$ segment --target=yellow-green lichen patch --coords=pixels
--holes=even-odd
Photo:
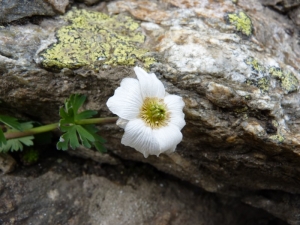
[[[247,14],[243,12],[238,12],[240,13],[228,13],[226,17],[230,24],[234,25],[236,28],[236,30],[247,36],[249,36],[253,33],[252,32],[253,29],[251,20],[247,15]]]
[[[281,87],[288,93],[298,90],[299,85],[299,81],[298,80],[294,75],[293,73],[287,71],[283,71],[283,70],[279,68],[278,68],[273,67],[269,68],[269,73],[274,77],[280,80],[281,82]]]
[[[270,81],[267,77],[263,77],[257,80],[257,86],[263,93],[267,93],[269,91],[270,85]]]
[[[280,68],[274,67],[270,67],[269,69],[269,73],[274,77],[280,79],[284,78],[283,77],[283,72]]]
[[[56,36],[59,41],[41,53],[43,58],[42,65],[47,68],[57,69],[67,68],[74,69],[84,66],[88,66],[95,69],[102,65],[134,65],[138,61],[144,62],[145,67],[149,67],[155,61],[153,57],[146,56],[147,50],[141,48],[140,46],[144,43],[145,37],[139,30],[139,24],[130,17],[121,15],[110,17],[106,14],[84,10],[73,9],[62,18],[70,22],[70,25],[63,26],[57,31]]]
[[[246,59],[245,62],[248,66],[251,66],[252,74],[253,76],[250,78],[246,80],[246,84],[251,85],[258,87],[261,91],[262,93],[266,93],[269,91],[270,87],[270,79],[267,75],[266,72],[266,68],[262,65],[255,59],[252,57],[250,57]],[[261,78],[257,78],[258,75]]]
[[[269,75],[265,66],[260,63],[259,63],[257,59],[253,57],[249,57],[244,60],[244,61],[247,65],[251,67],[251,74],[250,78],[247,79],[245,83],[249,85],[252,85],[258,87],[261,91],[262,93],[266,93],[269,91],[270,87],[270,80]]]
[[[275,142],[277,143],[281,143],[286,139],[280,134],[275,134],[277,135],[273,135],[269,136],[269,140],[270,139]]]
[[[253,57],[248,57],[245,61],[246,64],[250,66],[251,66],[252,70],[255,72],[259,74],[264,74],[266,73],[266,69],[263,65],[258,62],[258,60]]]
[[[270,89],[270,79],[273,78],[277,79],[280,81],[281,87],[285,92],[285,93],[289,93],[298,90],[299,84],[299,82],[297,78],[293,73],[286,71],[282,70],[281,68],[275,67],[269,67],[265,66],[258,62],[258,60],[252,57],[248,57],[245,61],[246,64],[251,67],[252,72],[250,78],[247,79],[245,83],[249,85],[252,85],[257,87],[264,93],[268,92]]]

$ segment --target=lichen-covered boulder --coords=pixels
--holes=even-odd
[[[142,33],[138,23],[131,18],[123,15],[110,17],[104,13],[82,10],[73,9],[63,17],[63,20],[68,21],[71,25],[63,26],[56,31],[56,39],[53,45],[39,53],[39,55],[42,66],[48,69],[58,69],[60,70],[64,68],[75,69],[83,67],[87,67],[96,71],[99,70],[99,65],[124,65],[133,66],[139,60],[143,61],[147,67],[154,62],[154,59],[146,56],[147,50],[142,49],[141,46],[145,41],[145,37]]]
[[[300,50],[298,37],[293,22],[287,18],[265,7],[258,1],[229,1],[167,0],[163,2],[155,2],[131,0],[110,1],[103,7],[91,7],[87,9],[73,8],[65,15],[51,19],[45,19],[39,24],[14,25],[0,28],[1,112],[12,113],[21,117],[33,118],[42,122],[52,122],[58,119],[57,109],[71,93],[82,93],[88,96],[87,108],[98,110],[101,116],[111,115],[105,104],[123,78],[134,75],[132,67],[138,65],[156,73],[165,85],[168,92],[182,96],[186,105],[184,109],[187,124],[183,130],[184,139],[174,154],[145,158],[139,153],[120,144],[122,130],[114,125],[107,125],[102,128],[109,152],[121,158],[148,163],[163,171],[211,192],[215,192],[239,197],[248,204],[265,209],[292,224],[299,224],[299,217],[289,212],[294,212],[298,205],[290,198],[276,199],[276,196],[284,196],[288,193],[296,199],[300,192],[298,181],[300,160],[299,109]],[[270,194],[267,202],[262,190],[267,193],[276,193],[276,195]],[[286,203],[287,210],[283,211],[276,210]]]

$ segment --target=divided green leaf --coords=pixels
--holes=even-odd
[[[100,152],[105,153],[103,152],[107,152],[106,148],[104,146],[105,141],[106,143],[105,139],[104,139],[99,135],[96,133],[99,131],[97,127],[94,125],[87,125],[85,126],[88,131],[92,134],[93,134],[94,140],[95,138],[94,144],[93,142],[95,148]],[[85,147],[87,147],[86,145]]]
[[[21,131],[22,129],[21,125],[16,118],[10,117],[11,116],[0,115],[0,122],[1,122],[7,126],[7,127],[12,128],[16,130]],[[0,148],[3,145],[7,144],[6,137],[5,139],[4,133],[2,129],[0,129]]]
[[[10,127],[16,130],[21,131],[22,131],[21,123],[19,123],[17,119],[9,116],[1,115],[0,116],[0,122],[1,122]]]
[[[96,134],[99,130],[93,125],[82,125],[78,124],[81,120],[88,119],[92,117],[97,114],[97,111],[90,110],[86,110],[81,112],[77,112],[84,103],[87,97],[77,94],[75,94],[70,96],[70,97],[65,103],[64,107],[61,108],[60,111],[61,120],[59,122],[59,126],[62,132],[65,132],[60,138],[59,142],[57,144],[57,149],[62,150],[68,150],[69,146],[73,149],[75,149],[81,145],[82,145],[88,148],[95,146],[97,150],[102,151],[103,153],[104,149],[103,145],[104,141],[103,138]]]
[[[22,151],[24,145],[28,146],[32,146],[33,144],[33,142],[34,136],[25,136],[27,137],[23,137],[6,140],[6,143],[2,142],[2,144],[0,147],[0,152],[4,152],[5,153],[9,151]],[[22,123],[19,123],[19,126],[20,130],[25,130],[30,129],[33,127],[32,122],[26,122]],[[7,130],[8,133],[18,131],[17,129],[13,128]],[[1,129],[2,133],[4,132]],[[4,137],[4,134],[3,135]]]
[[[9,151],[22,151],[23,149],[23,145],[30,146],[34,145],[33,144],[33,142],[34,136],[25,136],[27,137],[23,137],[14,139],[9,139],[6,144],[0,147],[0,152],[4,152],[5,153]]]

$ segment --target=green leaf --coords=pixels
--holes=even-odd
[[[0,115],[0,121],[6,125],[10,127],[15,129],[16,130],[21,131],[22,129],[21,125],[16,118],[15,118],[8,116]]]
[[[68,116],[68,115],[65,110],[64,107],[61,107],[59,113],[60,117],[63,118],[67,118]]]
[[[31,121],[26,122],[20,123],[21,128],[22,132],[23,130],[27,130],[33,128],[33,122]],[[11,131],[15,131],[17,130],[11,129]]]
[[[65,133],[67,134],[62,135],[59,140],[59,142],[58,142],[56,147],[57,147],[58,150],[62,150],[64,151],[68,149],[69,143],[69,139],[68,135],[70,134]]]
[[[81,145],[86,146],[84,147],[90,148],[93,146],[95,146],[97,150],[103,152],[104,150],[103,143],[105,142],[104,139],[97,134],[95,132],[99,131],[93,127],[95,125],[73,125],[71,126],[65,126],[64,128],[66,132],[61,136],[59,141],[57,144],[57,149],[60,150],[67,150],[69,145],[72,149],[75,149]]]
[[[100,152],[103,153],[107,152],[107,150],[104,146],[103,143],[99,142],[95,142],[94,144],[96,149]]]
[[[92,117],[97,114],[97,111],[91,110],[87,110],[85,111],[84,111],[76,115],[75,116],[75,120],[79,121],[77,120],[87,119]]]
[[[70,96],[70,98],[65,101],[65,103],[64,107],[61,107],[60,110],[59,114],[61,118],[59,125],[60,127],[66,124],[74,124],[76,120],[77,121],[83,119],[89,118],[96,114],[97,113],[96,111],[88,110],[78,113],[79,108],[82,106],[86,99],[86,96],[77,94],[74,94]]]
[[[0,152],[4,152],[5,153],[9,151],[22,151],[23,149],[23,145],[30,146],[34,145],[33,144],[33,142],[34,136],[25,136],[27,137],[23,137],[14,139],[9,139],[6,144],[0,147]]]
[[[3,144],[4,146],[7,142],[3,132],[1,128],[0,131],[0,148]]]
[[[57,145],[57,148],[60,150],[67,150],[69,144],[72,149],[75,149],[81,145],[83,145],[86,147],[90,148],[91,146],[90,142],[94,142],[95,140],[93,134],[92,134],[86,130],[83,126],[79,125],[72,125],[74,126],[64,127],[67,128],[66,133],[62,135]]]
[[[96,133],[99,131],[97,127],[94,125],[85,125],[86,130],[87,130],[91,133],[93,134],[95,141],[94,140],[93,144],[98,151],[102,153],[107,152],[106,148],[104,146],[105,141],[106,143],[105,139],[104,139]]]
[[[72,105],[73,111],[74,109],[75,115],[78,111],[78,109],[82,106],[86,99],[86,96],[78,94],[73,95],[71,96],[71,100],[70,102]]]
[[[79,113],[77,112],[84,103],[86,99],[85,95],[72,94],[69,99],[65,101],[65,105],[60,109],[60,113],[61,119],[59,122],[59,126],[61,130],[64,133],[60,138],[59,142],[57,144],[57,149],[62,150],[68,150],[69,146],[73,149],[75,149],[81,145],[82,145],[88,148],[95,146],[98,151],[103,151],[103,146],[104,140],[100,136],[96,134],[99,130],[93,125],[79,125],[78,123],[82,120],[90,118],[97,114],[97,111],[90,110],[86,110]]]
[[[93,134],[92,134],[83,127],[84,126],[77,125],[76,128],[77,126],[77,131],[81,140],[86,139],[89,141],[94,142],[95,140]]]
[[[17,151],[22,151],[23,149],[23,145],[30,146],[34,145],[33,144],[33,142],[34,136],[25,136],[27,137],[23,137],[12,139],[6,140],[6,143],[1,140],[0,141],[1,143],[0,148],[0,152]],[[19,126],[20,130],[24,130],[31,129],[33,126],[32,122],[26,122],[22,123],[19,123]],[[7,130],[7,133],[12,132],[19,131],[14,128],[12,128]],[[1,133],[0,135],[0,140],[1,138]],[[3,131],[1,130],[1,132],[3,133]],[[4,135],[4,133],[3,136],[5,139]]]

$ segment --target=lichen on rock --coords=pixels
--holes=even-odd
[[[246,64],[251,67],[252,73],[253,76],[246,80],[247,85],[252,85],[256,86],[260,89],[262,93],[265,93],[269,91],[270,87],[270,79],[274,78],[280,81],[280,83],[281,87],[286,94],[293,92],[297,90],[299,86],[299,82],[296,76],[291,72],[278,67],[270,66],[265,66],[259,62],[256,58],[252,57],[250,57],[245,60]]]
[[[251,20],[247,15],[247,14],[243,12],[238,12],[240,13],[228,13],[226,17],[229,23],[235,26],[237,31],[241,32],[243,35],[250,36],[252,33],[253,27],[252,29],[252,24]]]
[[[284,71],[280,68],[271,67],[270,69],[269,67],[269,73],[274,77],[280,80],[281,82],[281,87],[288,93],[292,92],[297,90],[299,85],[299,81],[298,80],[292,72]]]
[[[245,61],[246,64],[250,66],[251,66],[252,70],[253,70],[257,73],[260,74],[264,74],[266,73],[266,69],[265,68],[262,64],[258,62],[258,60],[253,57],[248,57]]]
[[[250,78],[246,80],[246,84],[251,85],[253,85],[257,87],[261,90],[262,93],[266,93],[269,91],[270,87],[270,79],[267,73],[265,66],[260,63],[259,63],[257,59],[253,57],[248,57],[245,61],[246,65],[247,64],[250,68],[251,66],[252,74]]]
[[[280,134],[275,134],[277,135],[273,135],[269,136],[269,139],[277,143],[282,143],[283,142],[285,138]]]
[[[140,47],[145,42],[145,36],[139,30],[139,24],[130,17],[126,16],[116,16],[110,17],[104,13],[82,10],[73,9],[62,18],[71,24],[64,26],[57,30],[56,36],[58,41],[40,54],[43,57],[42,64],[45,68],[54,69],[60,69],[64,68],[75,69],[85,66],[95,69],[102,65],[134,65],[138,60],[144,63],[145,68],[150,66],[155,60],[151,57],[146,56],[147,50]]]

